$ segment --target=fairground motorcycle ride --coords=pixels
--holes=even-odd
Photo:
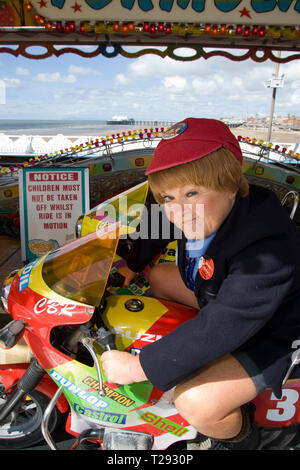
[[[14,348],[23,337],[30,352],[30,360],[25,363],[0,364],[0,449],[17,449],[28,448],[44,440],[53,451],[59,448],[52,436],[57,427],[61,426],[60,417],[65,416],[65,431],[72,436],[70,449],[95,448],[101,450],[163,450],[181,446],[186,449],[207,448],[207,440],[201,441],[195,429],[177,412],[172,400],[172,390],[163,393],[147,381],[123,386],[108,382],[101,366],[100,356],[104,350],[115,348],[135,354],[148,344],[159,339],[198,313],[196,309],[151,297],[146,272],[138,277],[127,290],[116,288],[120,281],[117,269],[124,261],[124,245],[121,235],[123,229],[119,222],[105,223],[107,215],[103,211],[98,220],[97,229],[41,257],[9,275],[3,285],[2,302],[13,319],[0,330],[0,345],[5,348]],[[262,434],[262,449],[291,448],[297,436],[300,419],[300,379],[288,379],[300,357],[297,340],[291,359],[291,364],[286,376],[281,398],[276,398],[269,388],[253,400],[256,407],[255,418]],[[175,254],[171,246],[153,262],[166,261]],[[93,214],[93,224],[98,216]]]

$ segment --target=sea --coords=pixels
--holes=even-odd
[[[85,135],[106,135],[106,132],[113,129],[113,125],[107,125],[105,120],[0,120],[0,134],[13,135],[30,135],[34,136],[38,135],[47,136],[60,134],[68,136]],[[115,125],[116,130],[121,128],[125,130],[133,127],[131,126]]]

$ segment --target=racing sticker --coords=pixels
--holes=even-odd
[[[39,314],[43,314],[45,313],[51,315],[56,315],[58,316],[62,315],[66,315],[72,317],[76,308],[76,304],[66,303],[62,303],[57,300],[48,299],[44,297],[40,298],[35,304],[33,309],[34,313]]]
[[[110,406],[108,403],[92,394],[82,389],[75,384],[70,381],[66,378],[62,376],[56,371],[52,370],[49,374],[53,379],[73,394],[97,408],[105,408]]]
[[[162,417],[151,412],[147,412],[145,413],[139,417],[140,419],[161,430],[164,432],[173,434],[177,436],[181,436],[189,431],[190,430],[181,425],[164,417]]]
[[[35,263],[31,263],[27,265],[26,265],[22,272],[20,276],[19,285],[19,292],[21,292],[26,288],[27,288],[29,284],[30,274],[33,267]]]
[[[89,418],[94,419],[108,423],[121,424],[125,424],[126,422],[126,415],[124,414],[113,413],[109,413],[88,408],[82,406],[76,403],[74,403],[74,410],[79,413]]]
[[[112,389],[105,385],[103,387],[105,394],[105,396],[126,407],[130,407],[131,405],[135,403],[135,401],[118,392],[117,391]],[[99,382],[91,376],[87,376],[89,377],[84,378],[82,382],[97,391],[99,390]]]

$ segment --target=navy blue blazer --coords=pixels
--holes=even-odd
[[[163,338],[144,347],[140,354],[141,365],[148,379],[158,388],[164,391],[170,389],[191,376],[212,361],[239,350],[246,352],[264,376],[267,386],[272,388],[277,397],[281,397],[281,383],[289,365],[293,341],[300,337],[300,232],[282,207],[277,197],[272,191],[258,186],[250,185],[250,194],[245,198],[237,197],[234,206],[207,249],[206,255],[214,260],[214,273],[210,280],[203,279],[198,272],[195,282],[195,293],[200,307],[199,314],[193,319],[187,321]],[[140,272],[154,256],[173,238],[168,239],[147,240],[137,239],[126,262],[133,271]],[[186,284],[184,270],[185,236],[178,240],[178,265],[183,279]],[[300,376],[300,368],[294,372]]]

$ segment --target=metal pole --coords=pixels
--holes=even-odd
[[[271,140],[272,126],[273,122],[273,118],[275,103],[276,97],[277,87],[274,87],[273,90],[272,96],[272,100],[270,114],[269,123],[269,127],[267,139],[267,141],[269,144]],[[276,66],[275,77],[278,78],[279,76],[279,69],[280,63],[278,62],[277,61]],[[279,51],[278,54],[278,58],[282,57],[281,56],[281,51]]]
[[[46,408],[42,419],[41,428],[42,434],[44,438],[51,450],[58,450],[50,434],[48,429],[50,416],[62,392],[63,388],[62,384],[56,391]]]

